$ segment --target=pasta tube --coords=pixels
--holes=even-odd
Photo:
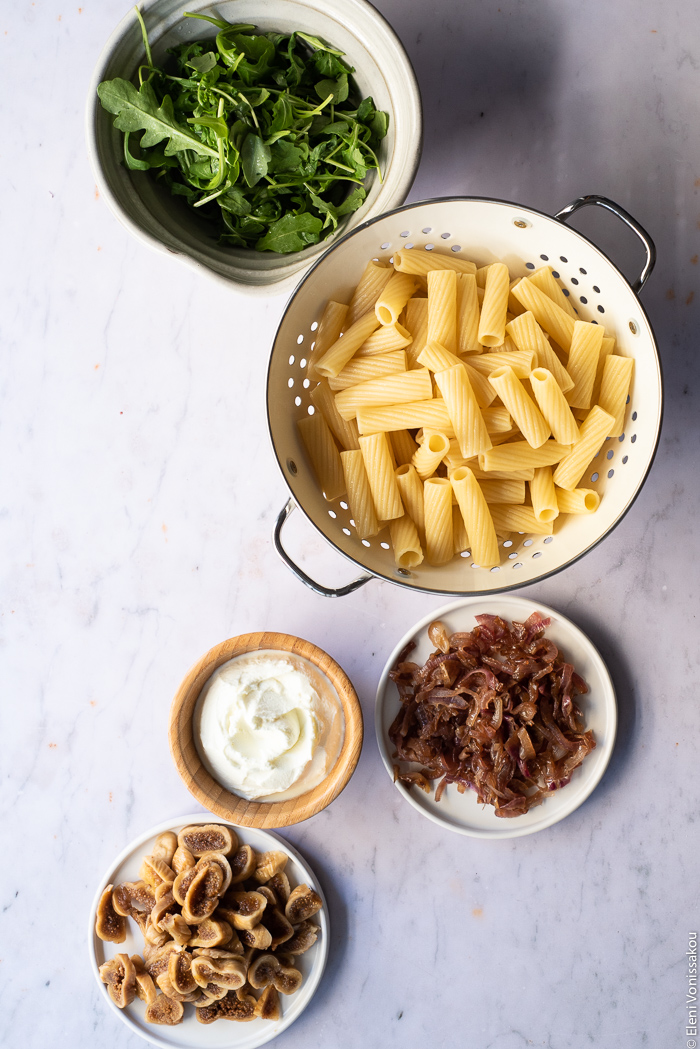
[[[453,503],[452,509],[453,527],[453,549],[455,554],[458,554],[469,549],[469,543],[465,525],[458,503]]]
[[[556,354],[550,343],[531,312],[527,311],[522,313],[507,324],[506,329],[519,351],[531,351],[535,354],[533,367],[539,366],[549,370],[564,393],[573,388],[573,381]]]
[[[394,273],[393,267],[376,260],[371,260],[367,265],[350,301],[347,319],[347,327],[351,326],[365,314],[373,311],[377,300]]]
[[[469,362],[473,362],[476,358],[472,355],[466,359],[462,359],[462,363],[466,371],[471,386],[479,406],[482,410],[487,408],[493,401],[496,397],[496,392],[488,380],[488,375],[491,372],[483,373],[474,368]],[[483,356],[491,356],[489,353]]]
[[[450,480],[466,529],[474,562],[481,567],[492,567],[500,563],[498,544],[491,513],[478,483],[469,467],[463,466],[453,472]]]
[[[556,519],[560,511],[558,504],[556,491],[552,477],[552,470],[550,466],[537,468],[533,479],[530,483],[530,492],[533,512],[538,521],[547,523]]]
[[[431,477],[424,482],[424,505],[426,544],[426,558],[431,565],[441,565],[451,560],[453,556],[452,501],[452,493],[450,482],[444,478]]]
[[[525,504],[525,480],[480,480],[479,485],[487,504]]]
[[[427,368],[396,374],[392,374],[367,381],[338,392],[335,396],[336,407],[340,415],[347,420],[354,418],[359,408],[374,406],[395,405],[429,399],[432,397],[432,379]]]
[[[492,447],[492,442],[464,367],[459,365],[454,367],[435,373],[435,381],[441,393],[463,456],[469,458]]]
[[[591,398],[604,331],[600,325],[582,321],[575,321],[567,365],[567,369],[575,385],[566,395],[569,406],[577,408],[590,408]]]
[[[571,491],[576,488],[590,462],[600,449],[615,423],[615,418],[596,404],[580,426],[580,439],[560,462],[554,474],[554,483],[560,487]]]
[[[479,372],[487,377],[498,368],[511,367],[517,378],[523,379],[528,377],[532,368],[537,366],[537,358],[533,351],[518,351],[516,352],[492,352],[486,353],[479,357],[470,357],[467,362],[469,367]]]
[[[487,432],[491,435],[512,431],[512,422],[510,414],[506,407],[495,407],[481,410],[482,417],[487,428]]]
[[[523,278],[512,289],[512,293],[525,309],[531,312],[538,323],[552,338],[563,349],[568,352],[573,334],[574,322],[573,318],[554,302],[543,292],[527,278]]]
[[[458,277],[457,284],[457,352],[480,354],[483,349],[478,339],[480,310],[477,292],[476,278],[470,274],[463,274]]]
[[[437,468],[449,451],[450,441],[443,433],[433,432],[425,435],[425,439],[417,449],[412,458],[412,463],[421,479],[424,480],[434,474]]]
[[[385,354],[393,350],[405,349],[413,341],[411,333],[399,323],[387,325],[382,325],[364,342],[356,352],[356,358],[370,357],[377,354]]]
[[[370,312],[359,318],[326,352],[315,365],[317,374],[326,377],[336,377],[360,347],[380,324],[374,312]]]
[[[406,304],[404,319],[405,328],[411,333],[413,340],[407,350],[408,357],[413,367],[419,355],[427,343],[428,319],[428,299],[411,297]]]
[[[354,420],[345,421],[337,410],[334,396],[328,385],[326,380],[321,380],[317,386],[311,391],[310,398],[317,411],[321,412],[332,432],[342,447],[347,450],[359,449],[359,436],[357,424]]]
[[[317,412],[298,421],[297,425],[317,478],[327,501],[332,501],[345,493],[346,489],[341,461],[337,447],[323,416]]]
[[[307,376],[311,379],[318,378],[316,371],[316,364],[326,352],[339,338],[348,313],[348,306],[331,300],[326,305],[317,329],[314,345],[308,359],[307,370]]]
[[[492,372],[489,380],[527,441],[535,449],[544,444],[550,436],[551,430],[538,408],[529,396],[524,387],[515,375],[512,368],[504,367]]]
[[[604,367],[598,405],[614,417],[614,425],[607,436],[618,437],[623,433],[626,404],[634,367],[634,359],[615,355],[607,356]]]
[[[544,266],[529,274],[528,279],[571,317],[576,320],[578,316],[569,297],[564,292],[554,276],[552,268],[548,266]]]
[[[478,338],[481,345],[491,348],[502,344],[504,340],[509,286],[509,274],[507,266],[502,263],[494,263],[487,268],[483,302],[481,309]]]
[[[348,502],[358,535],[361,540],[378,534],[379,528],[374,505],[361,451],[357,450],[340,452],[340,457],[344,475]]]
[[[601,348],[598,360],[598,365],[591,398],[591,405],[600,404],[600,392],[604,367],[608,356],[614,352],[616,339],[612,337],[605,336],[602,341]]]
[[[416,289],[416,282],[414,277],[405,273],[395,273],[386,285],[376,303],[375,312],[378,322],[384,325],[392,325],[396,323],[408,300]]]
[[[409,516],[404,515],[403,517],[390,521],[389,526],[390,537],[394,553],[395,562],[398,568],[413,569],[423,562],[423,553],[416,526]]]
[[[360,446],[374,505],[378,518],[382,521],[388,521],[402,516],[403,509],[399,492],[394,475],[394,468],[386,434],[380,433],[360,437]]]
[[[556,492],[560,512],[567,514],[589,514],[596,511],[600,503],[600,495],[595,491],[591,489],[577,488],[571,491],[558,488]]]
[[[414,467],[409,463],[398,467],[395,472],[395,476],[400,493],[402,502],[406,512],[416,525],[422,545],[425,545],[425,529],[423,484]]]
[[[400,466],[406,464],[411,463],[414,452],[416,451],[417,445],[413,438],[407,430],[400,430],[389,433],[390,444],[393,450],[396,463]]]
[[[496,532],[501,535],[506,535],[512,532],[518,532],[542,535],[551,535],[553,531],[553,523],[538,520],[532,508],[527,506],[511,506],[493,505],[491,509],[493,522]]]
[[[397,374],[406,371],[406,353],[403,349],[396,351],[365,358],[354,357],[337,376],[328,380],[328,386],[335,392],[339,391],[369,380],[391,374]]]
[[[456,272],[449,270],[436,270],[428,273],[427,277],[428,295],[428,343],[437,342],[450,352],[455,352],[457,348],[457,296],[456,289],[457,281]]]
[[[394,253],[394,268],[399,272],[422,275],[434,270],[446,269],[461,273],[475,274],[476,268],[474,263],[456,256],[433,251],[429,252],[415,249],[401,249]]]
[[[448,350],[437,341],[429,341],[417,359],[417,363],[428,368],[434,372],[440,371],[463,363],[458,356]]]
[[[535,368],[530,375],[530,382],[532,390],[538,405],[551,430],[555,440],[563,444],[573,444],[579,439],[579,428],[563,393],[550,372],[544,368]]]
[[[452,424],[443,399],[424,400],[405,404],[371,408],[359,408],[357,414],[357,424],[359,432],[364,434],[406,429],[415,429],[423,426],[446,433],[452,430]]]
[[[537,449],[533,448],[525,441],[520,441],[493,448],[479,455],[479,467],[483,470],[513,471],[550,465],[558,462],[570,452],[570,446],[553,441],[547,441]]]

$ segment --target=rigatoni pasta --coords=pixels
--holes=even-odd
[[[506,265],[497,262],[478,268],[471,262],[441,253],[402,249],[393,254],[393,267],[375,259],[367,266],[348,307],[332,299],[325,308],[309,360],[305,385],[317,381],[310,394],[316,412],[299,421],[299,431],[326,498],[333,499],[345,492],[356,533],[365,542],[386,528],[397,567],[408,573],[424,563],[440,566],[469,549],[475,566],[495,569],[500,559],[498,541],[519,532],[550,536],[564,515],[594,513],[601,499],[597,490],[576,487],[605,439],[622,434],[634,362],[615,351],[615,341],[600,325],[580,319],[549,266],[512,281]]]
[[[379,526],[362,453],[358,450],[340,452],[340,457],[345,480],[347,498],[358,535],[363,539],[376,535],[379,530]]]

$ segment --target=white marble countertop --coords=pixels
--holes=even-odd
[[[365,709],[366,741],[356,775],[333,807],[285,835],[312,863],[328,896],[334,932],[327,975],[309,1009],[278,1041],[280,1047],[432,1046],[666,1049],[685,1046],[688,932],[697,928],[698,573],[698,256],[700,252],[700,8],[688,0],[463,3],[459,0],[377,0],[413,58],[424,96],[426,129],[424,161],[409,199],[452,194],[495,196],[553,212],[581,193],[607,194],[634,214],[656,240],[659,262],[642,298],[657,333],[665,377],[666,413],[658,457],[639,499],[613,535],[574,567],[522,593],[557,607],[587,631],[607,661],[619,693],[620,729],[612,763],[601,785],[575,814],[542,834],[496,843],[460,838],[420,818],[393,788],[380,762],[373,731],[373,700],[379,672],[398,637],[441,600],[375,582],[347,599],[328,602],[302,587],[276,557],[269,537],[287,493],[269,447],[264,410],[266,358],[285,297],[251,300],[144,248],[122,229],[96,195],[84,144],[83,111],[91,69],[127,0],[19,2],[3,10],[0,50],[6,81],[3,187],[1,455],[2,645],[2,1044],[15,1049],[142,1045],[105,1006],[88,968],[85,935],[92,894],[105,867],[131,839],[155,823],[197,810],[170,761],[166,733],[169,702],[186,669],[212,644],[237,633],[270,628],[307,637],[330,652],[353,678]],[[349,579],[348,566],[298,521],[292,542],[305,564],[336,585]],[[577,221],[633,275],[641,261],[638,247],[612,217]]]

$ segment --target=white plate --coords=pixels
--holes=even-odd
[[[543,803],[521,816],[506,819],[497,817],[492,806],[479,804],[473,790],[460,795],[456,785],[448,785],[439,803],[434,800],[434,790],[429,795],[414,786],[409,789],[398,781],[395,786],[415,809],[443,827],[468,836],[495,839],[518,837],[539,831],[561,820],[582,804],[599,782],[611,757],[615,737],[617,716],[614,687],[602,658],[586,635],[567,618],[541,603],[513,596],[500,595],[491,597],[476,597],[451,603],[425,617],[399,641],[386,664],[378,686],[375,721],[378,744],[384,764],[393,781],[394,749],[387,732],[400,707],[399,693],[389,674],[402,650],[413,639],[418,645],[408,658],[422,665],[434,650],[426,631],[430,623],[439,619],[445,623],[448,633],[471,630],[476,624],[476,614],[495,614],[508,621],[525,621],[535,610],[552,619],[545,632],[588,685],[589,692],[576,700],[584,715],[585,727],[593,731],[597,746],[573,773],[571,782],[545,799]]]
[[[243,1023],[222,1020],[205,1026],[196,1020],[193,1008],[186,1006],[184,1022],[174,1027],[147,1024],[145,1020],[145,1004],[137,999],[125,1009],[119,1009],[111,1000],[99,975],[98,966],[118,953],[143,954],[143,938],[134,922],[127,920],[128,928],[126,941],[121,944],[105,943],[96,936],[94,928],[97,905],[106,885],[137,879],[142,858],[149,853],[156,836],[165,831],[177,831],[188,825],[214,823],[231,826],[209,814],[200,814],[167,821],[151,829],[132,842],[116,859],[100,882],[92,908],[88,930],[88,946],[93,971],[107,1003],[125,1024],[144,1039],[157,1046],[184,1049],[255,1049],[275,1038],[298,1018],[313,997],[324,971],[329,945],[329,926],[327,905],[321,889],[312,872],[300,855],[285,841],[276,834],[256,829],[232,827],[242,844],[251,845],[256,851],[283,850],[290,856],[286,871],[293,886],[304,883],[315,889],[323,899],[323,907],[314,918],[321,930],[318,940],[308,951],[298,957],[298,966],[304,978],[300,989],[292,996],[280,995],[282,1016],[278,1021],[255,1020]]]

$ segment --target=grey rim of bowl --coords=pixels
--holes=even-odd
[[[176,257],[191,270],[216,280],[229,288],[239,289],[245,295],[286,294],[293,290],[301,278],[337,240],[359,227],[352,226],[318,245],[306,249],[310,256],[290,263],[276,271],[281,276],[264,283],[248,283],[225,276],[185,251],[178,251],[165,245],[157,236],[142,229],[121,207],[106,178],[103,174],[96,142],[95,128],[101,108],[97,94],[97,87],[102,80],[112,52],[125,33],[133,24],[133,11],[129,11],[115,28],[103,48],[90,80],[85,113],[85,128],[87,151],[91,169],[98,191],[118,222],[144,245],[160,254]],[[354,0],[372,11],[375,17],[382,22],[398,53],[402,57],[406,76],[406,91],[413,96],[417,132],[410,159],[399,179],[396,189],[392,194],[387,213],[391,213],[393,201],[398,199],[400,207],[410,191],[418,171],[423,145],[423,122],[421,93],[413,65],[401,41],[386,18],[367,0]],[[140,6],[144,15],[158,0],[145,1]],[[382,212],[371,218],[380,218],[386,212]]]

